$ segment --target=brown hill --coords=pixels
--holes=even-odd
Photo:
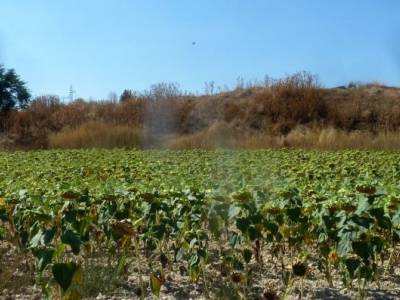
[[[45,96],[35,99],[26,110],[12,113],[2,119],[2,130],[0,142],[4,148],[23,148],[74,147],[156,147],[167,146],[175,148],[191,148],[195,147],[212,148],[217,146],[236,147],[267,147],[284,146],[319,147],[317,140],[321,140],[321,134],[330,135],[322,148],[345,148],[349,147],[397,149],[400,144],[397,132],[400,127],[400,89],[375,83],[369,84],[354,84],[333,88],[324,88],[319,85],[315,77],[307,73],[299,73],[280,80],[270,81],[265,84],[245,88],[239,87],[234,90],[215,94],[198,96],[182,93],[174,86],[164,84],[153,86],[151,90],[145,93],[130,93],[120,101],[90,101],[78,100],[68,104],[61,103],[57,97]],[[293,143],[293,136],[304,141],[309,140],[305,145],[300,142]],[[346,140],[344,145],[333,145]],[[391,146],[382,146],[383,140]]]

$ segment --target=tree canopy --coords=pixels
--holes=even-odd
[[[25,84],[16,73],[14,69],[5,69],[4,66],[0,65],[0,112],[6,112],[17,108],[25,108],[28,104],[30,100],[31,96]]]

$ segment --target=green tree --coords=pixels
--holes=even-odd
[[[18,109],[26,107],[29,103],[31,96],[24,83],[16,73],[14,69],[6,69],[0,64],[0,112],[7,112],[16,108]]]

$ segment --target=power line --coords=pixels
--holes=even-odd
[[[74,100],[74,95],[76,92],[76,90],[75,92],[72,85],[70,85],[69,92],[69,98],[70,102],[73,102]]]
[[[68,96],[63,96],[62,99],[64,101],[73,102],[76,96],[76,91],[74,90],[72,85],[70,85],[68,93]]]

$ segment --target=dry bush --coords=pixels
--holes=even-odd
[[[2,134],[0,134],[0,151],[9,150],[14,148],[14,142],[9,136]]]
[[[324,94],[319,85],[316,77],[305,72],[301,72],[293,75],[281,80],[276,81],[270,84],[265,88],[259,91],[253,102],[253,108],[250,108],[249,118],[258,118],[262,117],[267,118],[270,122],[275,124],[280,123],[286,123],[305,124],[309,122],[323,119],[326,114],[326,108],[323,96]]]
[[[375,133],[380,132],[395,131],[400,129],[400,90],[398,89],[369,84],[365,84],[356,88],[348,89],[334,89],[329,91],[325,96],[327,108],[327,114],[326,119],[328,124],[336,128],[348,131],[359,130],[365,130]]]
[[[33,149],[47,148],[48,144],[48,135],[52,126],[48,118],[40,118],[39,114],[31,113],[27,111],[21,111],[23,112],[13,113],[10,117],[10,122],[9,129],[7,132],[7,137],[12,140],[13,148],[30,149],[35,148]]]
[[[69,128],[65,129],[60,132],[50,135],[49,140],[49,147],[54,148],[72,149],[85,148],[142,148],[150,144],[150,139],[146,135],[144,131],[139,129],[126,126],[106,124],[106,123],[90,122],[82,125],[76,128]]]

